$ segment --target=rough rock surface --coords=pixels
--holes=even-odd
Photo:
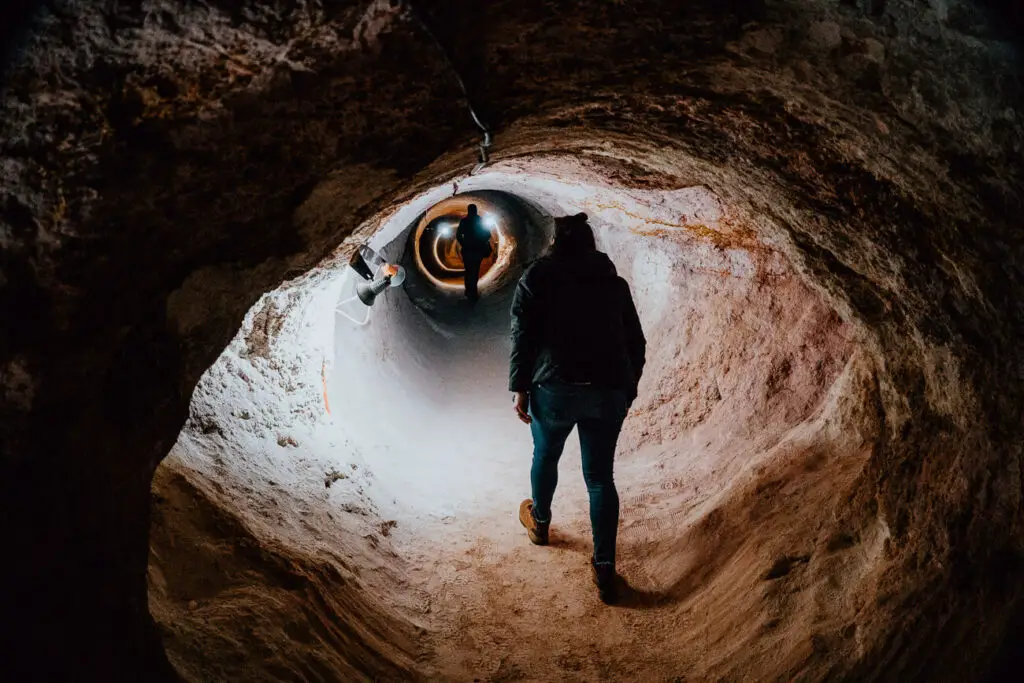
[[[353,568],[386,573],[386,568],[368,561],[354,548],[342,545],[336,549],[345,556],[332,561],[317,561],[252,533],[217,497],[216,491],[206,491],[193,473],[160,467],[154,480],[155,502],[150,567],[150,609],[155,619],[165,627],[164,641],[176,670],[186,680],[410,680],[415,676],[412,663],[419,649],[408,626],[381,607],[379,601],[353,573]]]
[[[1019,6],[1004,14],[996,3],[790,0],[555,2],[423,2],[486,120],[497,129],[495,156],[589,150],[612,182],[631,187],[709,187],[728,202],[777,226],[769,237],[865,342],[880,389],[884,437],[837,514],[836,526],[885,519],[887,568],[874,603],[857,603],[878,630],[833,677],[962,680],[985,675],[1020,609],[1024,551],[1021,510],[1024,301],[1020,225],[1024,142],[1018,48],[1010,41],[1021,26]],[[172,676],[146,612],[150,479],[185,421],[191,389],[238,329],[243,314],[261,293],[317,263],[363,220],[422,189],[464,173],[476,138],[451,72],[425,31],[388,3],[215,0],[61,1],[31,26],[27,43],[6,73],[0,119],[0,315],[5,322],[0,351],[3,535],[11,548],[3,583],[16,588],[4,606],[19,631],[4,643],[5,670],[52,680],[87,668],[110,681]],[[297,217],[295,210],[325,179],[345,191],[325,192],[335,202]]]

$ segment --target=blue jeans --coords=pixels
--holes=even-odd
[[[469,299],[475,299],[479,298],[478,287],[479,273],[484,257],[476,254],[467,254],[463,253],[464,271],[464,278],[465,296]]]
[[[530,395],[530,411],[534,450],[531,477],[534,516],[540,522],[551,521],[550,508],[558,478],[557,466],[566,440],[574,426],[578,428],[582,457],[582,468],[589,496],[595,562],[614,565],[619,511],[619,500],[613,478],[614,454],[618,437],[629,407],[629,400],[625,391],[605,389],[551,382],[534,385]]]

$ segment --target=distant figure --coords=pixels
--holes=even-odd
[[[511,311],[513,348],[510,361],[510,390],[515,392],[515,410],[521,420],[531,426],[534,448],[531,473],[532,497],[520,505],[519,518],[533,543],[546,546],[551,518],[551,505],[557,482],[557,466],[567,438],[575,425],[581,445],[583,472],[589,495],[594,552],[592,559],[593,576],[602,601],[612,604],[616,599],[615,553],[620,504],[613,478],[613,460],[618,437],[645,365],[646,342],[627,283],[618,276],[611,260],[596,248],[594,236],[585,213],[556,219],[554,240],[547,253],[526,269],[517,286]]]
[[[479,298],[477,287],[481,262],[492,254],[491,239],[491,233],[484,224],[475,204],[469,204],[468,209],[468,215],[460,221],[456,234],[456,239],[460,245],[462,258],[464,265],[464,273],[465,295],[471,301],[475,301]]]

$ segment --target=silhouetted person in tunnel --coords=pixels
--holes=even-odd
[[[613,478],[613,462],[617,440],[628,409],[635,397],[645,362],[646,342],[627,283],[618,275],[612,261],[596,248],[594,236],[585,213],[555,219],[554,241],[546,254],[528,267],[518,283],[511,311],[513,348],[510,363],[510,390],[515,392],[515,409],[520,419],[531,426],[534,448],[531,474],[532,498],[522,501],[518,515],[533,543],[546,546],[551,518],[551,504],[557,482],[557,466],[566,440],[575,425],[579,432],[583,470],[589,496],[594,548],[592,563],[594,580],[602,600],[611,604],[616,598],[615,552],[619,514],[619,501]]]
[[[491,234],[484,223],[475,204],[469,204],[468,209],[468,215],[460,221],[456,234],[456,239],[460,245],[464,269],[465,296],[471,301],[476,301],[478,297],[477,285],[482,261],[492,254]]]

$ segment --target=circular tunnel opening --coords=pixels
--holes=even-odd
[[[465,294],[464,280],[465,268],[462,246],[459,241],[459,225],[467,218],[470,205],[479,212],[483,228],[487,231],[489,252],[479,264],[479,291],[485,296],[508,282],[510,269],[532,258],[531,241],[541,237],[522,200],[501,191],[481,191],[459,194],[439,202],[425,212],[410,231],[407,252],[417,271],[430,287],[445,295]]]

